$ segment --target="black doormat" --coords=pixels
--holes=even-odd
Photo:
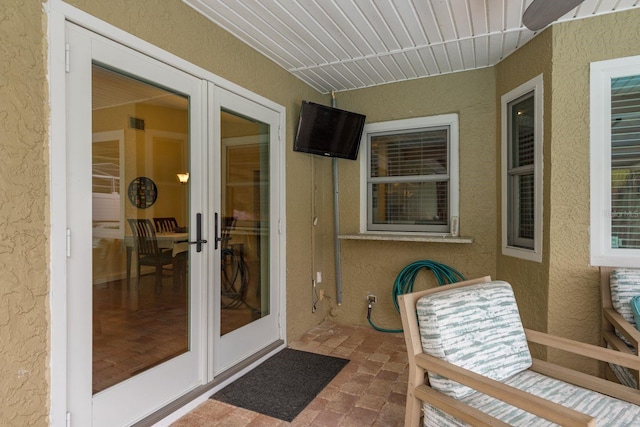
[[[291,422],[340,371],[350,360],[290,349],[284,349],[263,363],[215,394],[211,398],[272,417]]]

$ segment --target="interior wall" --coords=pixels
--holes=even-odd
[[[45,40],[46,24],[43,18],[41,1],[26,1],[0,2],[0,142],[0,237],[0,286],[0,375],[2,387],[2,398],[0,404],[0,425],[46,425],[49,403],[48,366],[49,359],[48,238],[49,223],[48,182],[48,85],[46,74],[47,45]]]
[[[367,123],[453,113],[459,116],[460,200],[460,235],[473,238],[472,244],[341,240],[343,303],[339,307],[331,300],[333,318],[340,322],[367,325],[367,293],[375,293],[379,298],[372,311],[372,321],[381,328],[394,329],[401,327],[400,317],[393,304],[391,294],[394,280],[403,267],[416,260],[433,260],[455,268],[468,278],[495,274],[496,245],[495,210],[496,191],[495,180],[496,159],[495,128],[492,124],[496,121],[495,89],[496,81],[494,67],[478,70],[421,79],[338,93],[336,97],[338,107],[367,115]],[[360,229],[360,161],[339,160],[340,230],[342,234],[358,234]],[[418,290],[438,285],[433,274],[425,270],[418,277],[413,289]],[[330,289],[330,295],[334,297],[335,289]]]

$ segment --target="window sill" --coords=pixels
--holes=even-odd
[[[473,242],[473,238],[469,237],[453,236],[447,234],[421,235],[395,234],[379,234],[369,233],[363,234],[359,233],[357,234],[343,234],[338,236],[339,239],[346,240],[357,240],[380,241],[393,241],[416,242],[439,243],[469,244]]]

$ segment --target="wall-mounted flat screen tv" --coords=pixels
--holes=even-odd
[[[353,160],[357,159],[360,142],[366,117],[364,115],[314,103],[303,100],[301,109],[297,132],[294,144],[294,151],[310,153],[323,156],[343,158]]]

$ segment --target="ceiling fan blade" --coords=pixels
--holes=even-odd
[[[568,12],[583,2],[585,0],[534,0],[525,11],[523,15],[523,23],[529,30],[536,31],[542,29]]]

